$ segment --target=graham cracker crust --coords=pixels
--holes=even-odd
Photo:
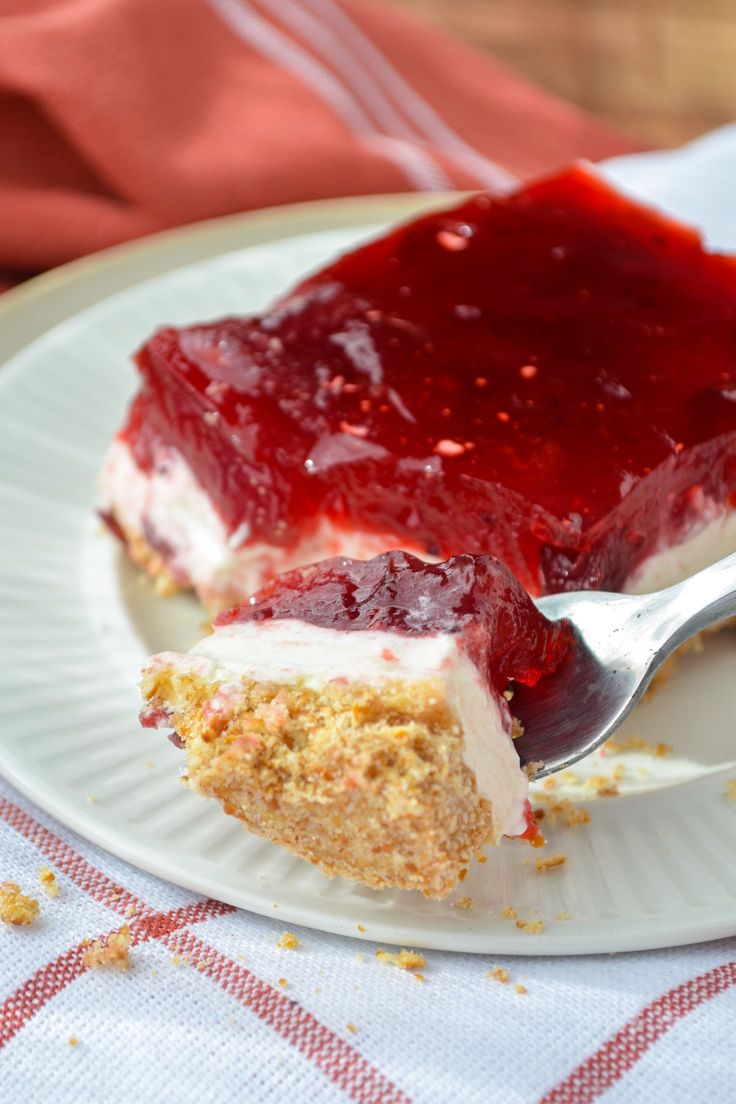
[[[164,667],[146,675],[142,689],[151,710],[165,709],[187,752],[187,786],[218,801],[249,830],[284,846],[329,874],[357,880],[378,889],[390,887],[418,890],[428,897],[444,898],[465,875],[468,865],[494,833],[490,803],[479,795],[474,776],[462,758],[463,734],[437,680],[407,683],[396,679],[377,688],[359,684],[331,684],[317,691],[300,685],[240,681],[227,685]]]

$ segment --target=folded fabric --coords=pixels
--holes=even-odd
[[[9,282],[91,251],[175,225],[256,207],[347,194],[498,186],[578,157],[597,159],[634,148],[576,109],[538,90],[470,48],[394,10],[374,4],[328,0],[5,0],[0,13],[0,277]]]

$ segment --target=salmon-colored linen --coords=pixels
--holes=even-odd
[[[226,213],[328,196],[422,189],[493,187],[581,156],[596,159],[634,148],[576,109],[543,93],[443,32],[376,3],[313,0],[2,0],[0,7],[0,275],[7,283],[89,252],[168,227]]]

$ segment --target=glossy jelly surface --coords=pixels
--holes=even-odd
[[[545,619],[508,569],[493,557],[464,554],[433,565],[406,553],[395,550],[364,562],[338,557],[286,573],[243,605],[218,616],[216,626],[267,620],[294,619],[321,627],[347,631],[379,630],[407,635],[459,634],[465,650],[489,684],[502,691],[510,678],[531,685],[558,666],[573,640],[567,623],[553,623]]]
[[[736,261],[704,252],[695,233],[625,198],[585,168],[575,167],[502,197],[479,196],[452,210],[421,218],[332,263],[260,317],[157,333],[138,354],[143,383],[125,431],[140,465],[149,469],[161,444],[179,447],[231,531],[248,532],[248,539],[290,545],[322,515],[347,528],[387,532],[432,556],[489,552],[501,558],[533,593],[580,587],[618,588],[646,555],[683,534],[705,510],[726,503],[736,490]]]

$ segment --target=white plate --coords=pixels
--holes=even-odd
[[[589,762],[579,774],[610,773],[620,761],[626,768],[621,797],[589,800],[590,825],[551,832],[551,849],[567,853],[568,865],[553,874],[537,875],[530,849],[511,842],[489,851],[487,865],[473,867],[460,892],[475,903],[470,912],[399,891],[378,893],[337,879],[330,881],[291,855],[243,832],[218,806],[186,792],[177,779],[181,756],[164,738],[138,728],[136,678],[143,656],[162,647],[184,648],[199,635],[201,615],[191,599],[156,600],[94,518],[96,470],[136,383],[127,355],[156,326],[257,309],[305,271],[362,237],[378,221],[427,202],[426,196],[316,205],[312,225],[330,226],[331,214],[341,227],[283,240],[290,213],[263,218],[281,239],[224,255],[139,283],[135,278],[172,255],[185,256],[192,230],[82,265],[19,294],[4,310],[3,339],[11,343],[35,312],[40,330],[70,302],[93,302],[123,274],[134,286],[70,317],[14,355],[0,376],[0,602],[0,693],[3,704],[0,768],[11,781],[59,819],[115,853],[161,876],[248,909],[323,929],[366,938],[408,945],[493,953],[545,954],[584,953],[650,948],[723,936],[736,932],[736,806],[723,798],[726,780],[735,771],[736,641],[726,633],[683,664],[667,687],[639,710],[627,728],[650,741],[673,744],[674,754],[661,760],[642,755]],[[656,182],[672,179],[671,155],[660,174],[650,158],[619,161],[612,168],[618,181],[642,188],[634,170],[647,169],[646,191],[657,199]],[[545,931],[531,937],[499,914],[510,903],[525,920],[545,919]],[[222,242],[222,227],[197,234],[199,257],[203,241]],[[559,793],[578,799],[589,794],[583,781]],[[697,157],[691,151],[678,155],[691,178]],[[258,216],[247,220],[249,240],[258,239]],[[303,227],[305,207],[291,223]],[[719,227],[710,225],[711,240],[719,240]]]

